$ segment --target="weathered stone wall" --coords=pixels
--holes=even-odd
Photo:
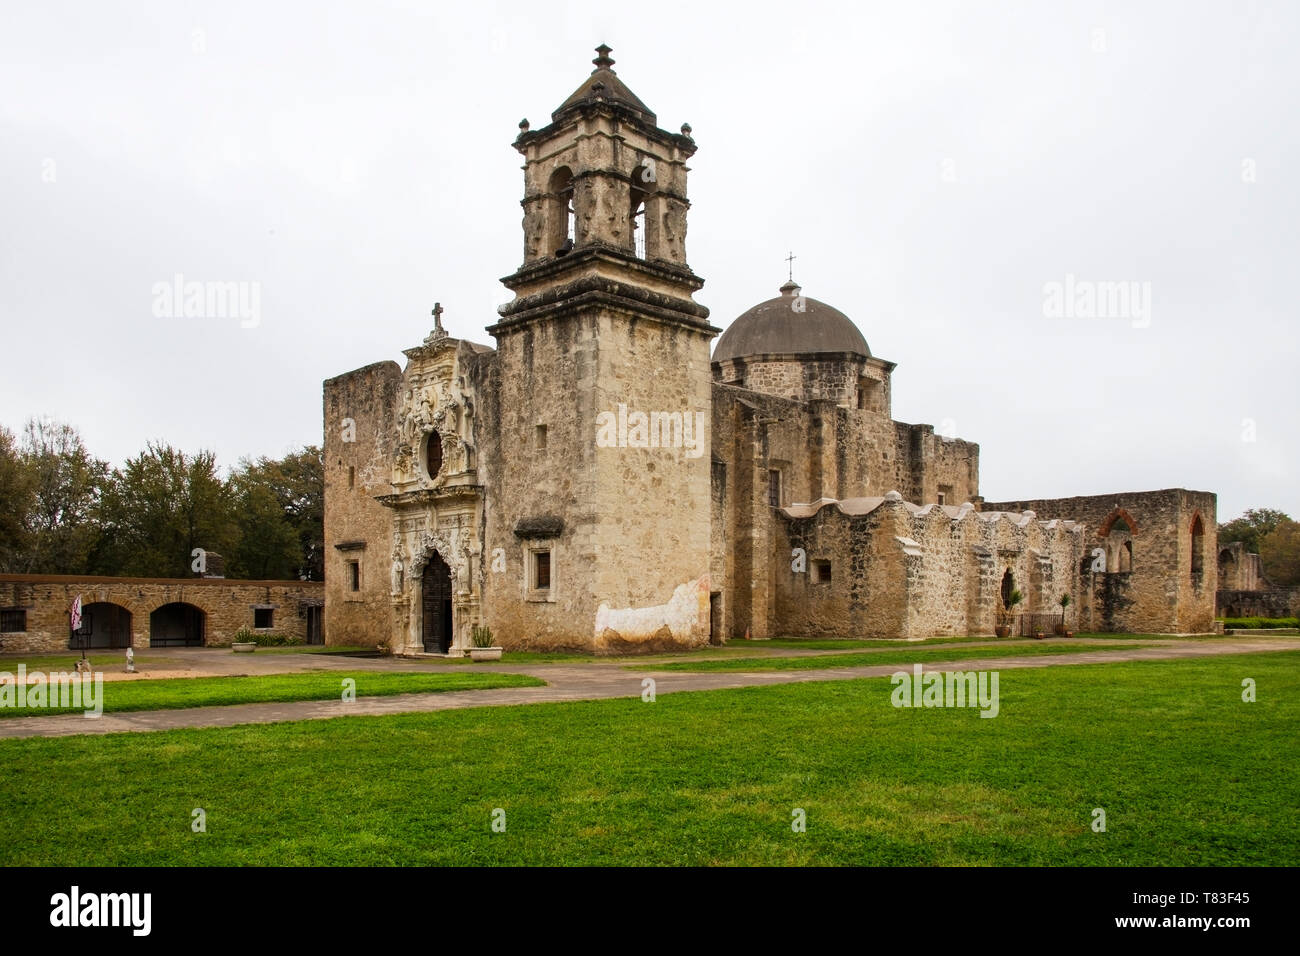
[[[1026,515],[980,514],[969,506],[921,506],[899,500],[872,498],[823,503],[818,507],[778,511],[778,538],[783,546],[807,552],[806,572],[789,565],[776,567],[777,617],[775,633],[808,636],[906,638],[959,634],[991,634],[997,621],[1003,575],[1009,571],[1025,596],[1027,613],[1055,612],[1060,594],[1069,592],[1072,570],[1082,546],[1083,530],[1071,522],[1043,522]],[[820,563],[830,562],[830,581],[819,580]]]
[[[1216,495],[1182,489],[1167,490],[982,504],[985,510],[1033,510],[1041,518],[1069,518],[1088,526],[1087,556],[1079,564],[1080,627],[1086,630],[1144,633],[1208,633],[1214,630],[1217,540]],[[1092,570],[1094,548],[1102,551],[1107,570],[1099,573]],[[1202,532],[1194,552],[1192,529],[1198,520]],[[1116,558],[1116,547],[1131,549],[1131,567],[1125,553]],[[1126,525],[1132,533],[1114,531]]]
[[[70,649],[69,612],[74,599],[80,594],[84,607],[93,603],[115,604],[130,613],[131,647],[149,648],[152,612],[172,603],[189,604],[203,612],[204,645],[226,646],[243,627],[261,633],[271,633],[307,640],[307,608],[323,604],[325,585],[321,582],[252,581],[207,578],[168,579],[49,575],[0,575],[0,608],[26,608],[27,631],[0,634],[0,651],[7,653],[51,653]],[[254,612],[259,608],[272,611],[272,627],[256,630]]]
[[[1261,560],[1258,554],[1247,552],[1243,542],[1231,542],[1219,545],[1217,562],[1218,574],[1217,587],[1222,590],[1254,591],[1271,589],[1272,585],[1263,573]]]
[[[1250,617],[1280,618],[1300,616],[1300,589],[1221,589],[1216,592],[1216,616],[1231,618]]]
[[[391,640],[390,563],[391,513],[374,498],[392,492],[391,477],[397,446],[397,411],[401,400],[402,370],[394,361],[375,363],[324,382],[325,572],[325,624],[327,644],[373,646]],[[348,564],[355,561],[359,563],[360,589],[352,591]]]

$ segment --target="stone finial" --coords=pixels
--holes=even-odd
[[[689,123],[683,123],[680,129],[681,134],[689,138],[692,132],[692,128]]]
[[[599,55],[591,62],[599,69],[610,69],[613,65],[615,61],[607,55],[613,50],[603,43],[594,49]]]
[[[903,500],[901,494],[895,490],[891,490],[884,495],[884,500],[892,502],[900,502]]]
[[[525,118],[520,121],[518,125],[521,133],[527,133],[530,128],[530,124],[527,118]]]
[[[797,296],[801,290],[801,286],[791,280],[781,285],[779,290],[783,296],[790,297]]]

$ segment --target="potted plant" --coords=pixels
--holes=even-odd
[[[1065,620],[1067,608],[1071,602],[1070,594],[1065,593],[1060,596],[1058,602],[1061,608],[1061,621],[1055,626],[1054,630],[1057,635],[1070,636],[1067,630]]]
[[[1014,608],[1023,601],[1023,596],[1019,589],[1013,589],[1008,596],[1003,608],[999,614],[999,623],[995,628],[995,633],[1000,639],[1010,636],[1012,622],[1014,618]]]
[[[501,659],[503,647],[493,645],[493,638],[490,627],[475,625],[472,629],[472,636],[473,646],[469,652],[472,661],[492,661]]]
[[[241,628],[235,636],[232,645],[233,651],[237,653],[254,653],[258,645],[254,635],[246,628]]]

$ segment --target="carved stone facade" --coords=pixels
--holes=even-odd
[[[401,368],[391,362],[367,367],[325,382],[327,625],[330,643],[383,643],[403,653],[465,653],[473,627],[486,624],[506,649],[644,650],[791,634],[910,636],[991,632],[1008,579],[1027,595],[1027,613],[1048,614],[1064,592],[1076,599],[1069,623],[1082,629],[1210,630],[1213,610],[1214,495],[1181,490],[985,506],[979,489],[979,446],[934,426],[894,421],[891,404],[893,363],[874,355],[850,317],[805,295],[793,280],[733,322],[710,355],[717,329],[693,296],[703,285],[686,260],[687,165],[696,148],[689,125],[671,134],[617,76],[603,46],[591,75],[538,130],[523,122],[513,146],[524,158],[523,263],[502,281],[514,294],[487,329],[496,348],[448,337],[435,308],[435,328]],[[798,570],[795,551],[814,563]]]

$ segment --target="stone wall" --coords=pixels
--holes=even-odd
[[[50,575],[0,575],[0,608],[25,608],[27,631],[0,633],[0,650],[4,653],[52,653],[70,649],[69,612],[74,599],[80,594],[84,607],[96,603],[115,604],[130,614],[130,645],[138,649],[150,647],[151,615],[160,608],[173,603],[189,604],[203,612],[203,643],[208,646],[227,646],[241,628],[307,640],[307,609],[323,605],[325,585],[321,582],[251,581],[205,578],[183,579],[126,578]],[[256,609],[271,611],[271,627],[255,629]]]
[[[391,513],[374,498],[392,492],[391,479],[398,438],[396,417],[402,396],[402,371],[395,361],[382,361],[325,381],[324,385],[325,569],[326,637],[327,644],[373,646],[391,640],[390,567]],[[353,591],[350,564],[358,564],[359,588]]]
[[[1233,618],[1250,617],[1282,618],[1300,616],[1300,589],[1219,589],[1216,594],[1216,614],[1221,617]]]
[[[830,502],[778,511],[778,541],[781,552],[792,557],[775,565],[776,615],[775,633],[800,636],[914,638],[938,635],[992,634],[997,620],[1003,576],[1010,572],[1016,587],[1025,592],[1027,613],[1057,612],[1057,598],[1071,590],[1072,570],[1082,549],[1083,529],[1071,522],[1041,522],[1032,516],[976,512],[971,506],[916,505],[894,496]],[[799,569],[796,548],[806,554],[806,570]]]
[[[1208,633],[1214,630],[1217,540],[1216,495],[1182,489],[1008,502],[984,502],[984,510],[1032,510],[1041,518],[1069,518],[1088,526],[1087,556],[1079,564],[1080,627],[1084,630],[1143,633]],[[1196,525],[1202,529],[1194,550],[1192,529]],[[1105,571],[1093,571],[1094,559],[1105,565]]]

